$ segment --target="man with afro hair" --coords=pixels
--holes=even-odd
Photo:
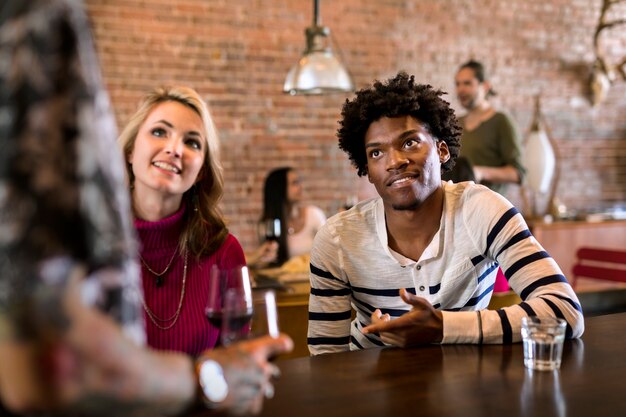
[[[376,81],[371,87],[358,91],[355,98],[344,103],[338,134],[339,147],[347,153],[359,176],[367,176],[379,195],[331,218],[316,235],[311,260],[308,344],[312,354],[354,350],[389,345],[404,347],[432,343],[510,343],[520,341],[521,318],[530,315],[561,317],[568,322],[566,338],[580,337],[584,329],[582,310],[577,297],[558,266],[531,235],[522,216],[505,198],[483,186],[470,182],[454,183],[441,181],[441,174],[452,168],[459,153],[459,127],[453,111],[442,98],[443,92],[415,82],[414,76],[401,72],[385,82]],[[486,309],[492,294],[498,267],[502,268],[512,288],[524,300],[519,304],[495,311]]]

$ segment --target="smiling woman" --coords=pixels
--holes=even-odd
[[[185,87],[158,88],[147,96],[118,139],[125,157],[136,227],[141,243],[140,259],[142,263],[144,298],[143,304],[149,345],[159,349],[182,351],[194,355],[217,344],[220,330],[212,326],[204,316],[205,303],[208,297],[208,279],[203,279],[215,264],[220,269],[229,269],[246,264],[243,252],[237,239],[229,234],[217,205],[223,191],[222,167],[219,158],[219,141],[207,106],[194,90]]]

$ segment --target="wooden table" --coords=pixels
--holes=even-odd
[[[276,397],[266,402],[262,416],[340,417],[461,416],[465,417],[560,416],[626,416],[626,313],[588,318],[583,338],[565,342],[561,370],[553,372],[534,372],[524,368],[522,345],[440,345],[408,349],[375,349],[277,361],[282,371],[282,376],[276,383]]]

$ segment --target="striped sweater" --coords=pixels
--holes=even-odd
[[[227,239],[215,253],[197,262],[193,256],[189,254],[185,292],[179,318],[171,328],[164,330],[156,326],[144,310],[144,314],[148,345],[159,350],[178,351],[195,356],[204,350],[215,347],[218,342],[219,330],[210,325],[204,313],[208,296],[208,276],[212,266],[216,263],[222,270],[246,264],[242,248],[234,236],[228,235]],[[154,271],[160,272],[164,270],[176,250],[183,224],[185,207],[183,203],[182,208],[171,216],[155,222],[150,222],[135,218],[135,224],[141,244],[140,253],[147,265]],[[156,278],[141,261],[143,287],[145,302],[148,307],[156,316],[165,319],[175,316],[180,301],[184,263],[183,256],[176,255],[163,279],[162,286],[156,286]],[[174,320],[161,323],[157,321],[162,328],[172,324]]]
[[[409,311],[411,307],[400,300],[399,290],[403,288],[426,299],[436,308],[443,311],[443,343],[510,343],[520,341],[521,317],[528,315],[549,315],[567,319],[567,338],[579,337],[584,329],[582,310],[574,291],[555,262],[532,236],[522,216],[505,198],[483,186],[468,182],[455,184],[444,181],[444,206],[439,229],[419,260],[414,261],[392,251],[388,246],[383,204],[380,198],[361,202],[350,210],[333,216],[317,234],[311,255],[308,345],[312,354],[361,349],[385,345],[376,335],[363,335],[360,330],[370,323],[371,314],[377,308],[395,318]],[[502,268],[511,288],[523,299],[522,303],[495,311],[486,309],[492,294],[498,266]],[[351,320],[352,309],[356,312],[356,318]]]

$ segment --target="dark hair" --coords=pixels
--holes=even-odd
[[[476,180],[471,162],[465,157],[459,156],[456,160],[454,167],[449,171],[443,174],[442,175],[442,180],[448,181],[449,180],[453,181],[454,183],[466,181],[472,181],[476,182]]]
[[[470,69],[474,73],[474,77],[481,83],[482,83],[488,80],[484,66],[481,62],[474,60],[470,60],[460,66],[457,72],[463,69]],[[486,92],[486,97],[494,96],[498,94],[491,88]]]
[[[280,219],[281,225],[281,234],[277,240],[279,245],[277,263],[281,264],[289,258],[289,254],[287,238],[287,233],[288,215],[287,211],[288,205],[287,191],[288,187],[287,181],[288,173],[293,169],[290,167],[283,167],[272,170],[266,177],[264,187],[264,200],[263,213],[260,220]]]
[[[405,72],[399,72],[395,77],[383,82],[376,80],[371,87],[357,91],[356,96],[352,101],[346,100],[341,113],[340,127],[337,132],[340,148],[347,153],[359,176],[367,175],[367,160],[365,146],[365,134],[371,124],[383,117],[411,116],[423,123],[433,137],[437,140],[442,140],[447,144],[451,158],[442,165],[442,172],[449,171],[454,165],[460,150],[459,136],[461,131],[454,113],[449,104],[441,98],[444,92],[435,89],[429,85],[416,84],[414,76],[410,76]]]

